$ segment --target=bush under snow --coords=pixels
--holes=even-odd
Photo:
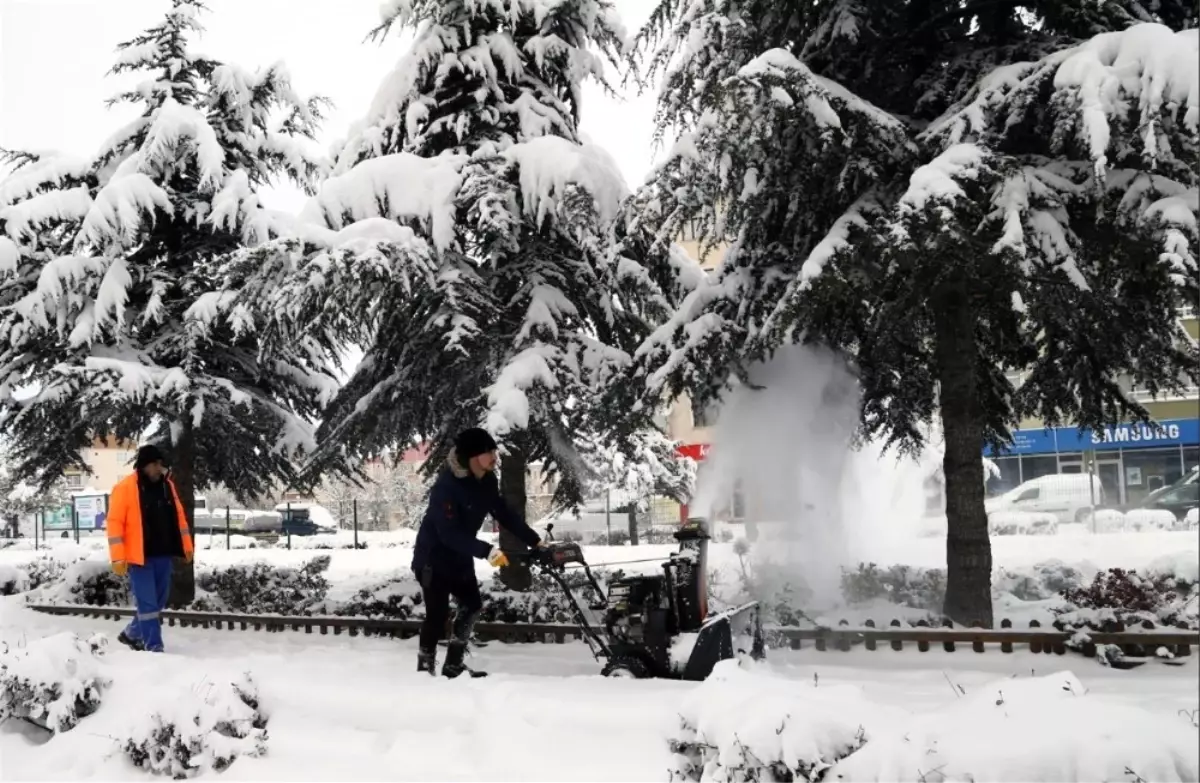
[[[829,686],[774,677],[755,667],[743,668],[735,660],[719,663],[708,678],[685,697],[680,710],[681,726],[669,743],[674,755],[670,774],[671,780],[720,782],[781,780],[818,781],[832,765],[864,745],[870,739],[864,721],[878,719],[882,707],[869,703],[857,688],[846,686]]]
[[[1071,672],[1041,677],[998,680],[953,702],[945,708],[911,719],[887,732],[873,731],[866,746],[835,766],[826,777],[827,781],[888,781],[920,783],[991,780],[1065,783],[1073,781],[1152,781],[1162,783],[1200,779],[1200,745],[1191,722],[1089,693]]]
[[[17,648],[4,645],[0,653],[0,722],[10,717],[26,719],[56,733],[71,730],[85,717],[95,712],[100,706],[102,693],[111,683],[101,672],[100,663],[109,641],[102,633],[85,640],[72,633],[62,633],[33,641],[26,646]]]
[[[256,687],[248,674],[238,682],[208,683],[202,688],[187,687],[165,694],[159,706],[150,713],[147,719],[129,731],[121,747],[135,766],[153,773],[168,775],[175,779],[185,779],[208,771],[223,772],[239,757],[257,757],[266,753],[267,719],[260,708]]]

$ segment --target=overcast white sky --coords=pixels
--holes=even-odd
[[[136,115],[127,107],[105,108],[105,102],[123,83],[105,75],[112,63],[116,44],[156,22],[169,6],[169,0],[0,0],[0,147],[62,151],[82,156],[91,155],[116,128]],[[211,12],[201,18],[207,32],[192,48],[207,55],[252,69],[282,60],[290,70],[295,88],[303,95],[322,94],[335,101],[320,141],[322,149],[345,136],[349,125],[366,112],[379,84],[406,48],[407,41],[394,36],[381,44],[363,42],[366,35],[378,22],[379,0],[206,0]],[[628,94],[614,100],[592,85],[584,96],[583,129],[595,142],[604,145],[619,163],[631,187],[641,182],[651,162],[653,95]],[[614,0],[630,31],[635,30],[650,12],[650,0]],[[266,199],[279,208],[296,209],[302,204],[302,193],[280,189]]]

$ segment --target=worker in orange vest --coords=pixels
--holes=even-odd
[[[168,475],[163,454],[157,446],[147,445],[137,451],[134,472],[118,483],[112,490],[107,526],[109,548],[114,572],[121,577],[128,574],[136,608],[135,617],[118,637],[119,641],[136,650],[162,652],[161,612],[166,608],[171,583],[173,559],[181,557],[191,562],[193,547],[183,507],[174,484]]]

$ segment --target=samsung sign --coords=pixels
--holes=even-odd
[[[1147,448],[1200,445],[1200,419],[1163,420],[1152,425],[1142,424],[1123,424],[1094,431],[1068,427],[1013,431],[1011,446],[1001,452],[999,456],[1024,454],[1028,455],[1111,450],[1126,448]],[[986,456],[993,456],[991,448],[983,450]]]

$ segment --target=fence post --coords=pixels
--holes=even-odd
[[[352,507],[354,548],[358,550],[358,518],[357,497],[352,502]]]
[[[292,547],[292,525],[291,504],[289,500],[286,506],[286,513],[284,523],[287,527],[287,548],[289,551]]]
[[[80,542],[79,519],[77,509],[75,502],[75,498],[72,498],[72,524],[74,535],[74,539],[77,544]]]
[[[605,511],[607,544],[611,546],[613,544],[612,535],[611,513],[610,494],[610,490],[606,488],[605,501]]]
[[[35,551],[37,551],[39,547],[38,530],[39,526],[44,528],[44,510],[39,510],[34,520],[34,525]]]
[[[231,548],[231,513],[227,503],[225,524],[226,532],[226,549],[228,552]]]
[[[639,546],[637,519],[636,512],[636,503],[628,513],[628,523],[630,542],[630,546]]]

